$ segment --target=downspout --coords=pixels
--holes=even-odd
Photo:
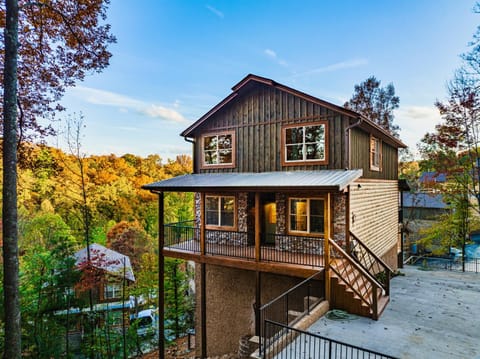
[[[362,122],[363,120],[360,116],[358,120],[356,123],[355,123],[349,126],[345,129],[345,154],[346,164],[345,169],[349,170],[350,169],[351,161],[351,156],[350,149],[351,151],[350,144],[350,130],[355,127],[359,126]]]
[[[195,141],[194,139],[190,139],[186,136],[184,136],[184,139],[185,141],[190,143],[193,144],[193,154],[192,158],[193,164],[193,173],[198,173],[196,166],[197,166],[195,158],[196,158],[196,150]]]

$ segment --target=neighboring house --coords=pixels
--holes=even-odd
[[[410,253],[406,255],[418,253],[417,241],[421,239],[421,230],[429,227],[436,223],[441,215],[448,213],[449,209],[447,205],[443,200],[443,196],[440,194],[429,192],[418,192],[414,193],[408,192],[403,192],[403,212],[404,216],[403,221],[404,225],[405,243],[405,250]]]
[[[161,252],[164,256],[184,259],[196,262],[197,310],[196,317],[197,355],[203,357],[237,351],[239,339],[245,335],[259,335],[262,324],[259,307],[313,274],[321,272],[323,280],[316,283],[332,308],[338,308],[377,319],[389,301],[389,270],[397,268],[397,256],[400,250],[399,222],[398,151],[404,144],[374,123],[359,114],[259,76],[248,75],[232,88],[233,92],[180,134],[193,145],[194,173],[169,179],[143,186],[159,195]],[[195,192],[195,219],[189,223],[163,223],[164,192]]]
[[[448,205],[444,202],[443,195],[439,193],[442,186],[446,184],[447,178],[446,173],[430,172],[423,172],[418,180],[419,188],[416,192],[402,192],[403,225],[404,241],[404,249],[407,255],[418,253],[417,241],[421,239],[421,230],[430,227],[438,221],[439,216],[448,212]]]
[[[93,294],[94,304],[118,302],[122,300],[122,296],[124,284],[128,286],[135,281],[134,274],[131,265],[129,257],[115,251],[107,248],[99,244],[94,243],[82,249],[74,254],[76,265],[82,272],[88,270],[94,278],[86,278],[87,281],[93,279]]]

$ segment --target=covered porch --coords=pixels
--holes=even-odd
[[[181,176],[148,185],[143,187],[159,194],[160,206],[163,212],[163,192],[195,192],[195,220],[173,223],[160,223],[159,229],[162,251],[165,256],[180,258],[202,263],[211,263],[223,260],[225,265],[237,265],[242,268],[266,271],[275,269],[282,265],[317,270],[325,266],[324,256],[326,243],[325,238],[339,239],[344,246],[348,240],[348,210],[346,197],[348,186],[362,176],[362,170],[326,170],[318,171],[267,172],[263,173],[206,173]],[[336,203],[339,198],[343,201],[340,206]],[[159,219],[163,222],[163,214]],[[311,275],[310,271],[304,275]]]

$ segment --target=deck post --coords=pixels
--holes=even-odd
[[[260,219],[260,194],[259,192],[255,192],[255,259],[257,262],[261,260],[260,244],[261,240],[260,235],[261,228]]]
[[[158,278],[159,296],[158,294],[159,322],[159,341],[158,345],[159,353],[159,359],[164,359],[165,355],[164,350],[165,352],[164,342],[165,344],[164,331],[164,257],[163,253],[164,243],[164,193],[159,191],[158,196],[158,216],[159,220],[158,225],[158,245],[159,249],[158,264],[159,267]]]
[[[256,271],[256,282],[255,303],[255,335],[260,337],[261,325],[260,309],[261,305],[261,273],[260,271]]]
[[[206,313],[206,264],[201,262],[201,304],[201,359],[207,359],[207,336]]]
[[[325,206],[326,208],[324,222],[325,220],[324,247],[324,257],[325,289],[325,298],[329,303],[331,300],[331,295],[330,272],[330,250],[329,246],[330,234],[330,227],[331,223],[330,218],[330,213],[331,209],[330,202],[330,193],[328,193],[326,198],[326,202]]]
[[[346,224],[345,235],[345,240],[346,252],[350,255],[351,255],[350,236],[350,185],[349,185],[345,194],[346,198],[345,203],[345,220]]]
[[[205,255],[206,251],[205,246],[205,193],[201,191],[200,196],[200,253],[202,256]]]

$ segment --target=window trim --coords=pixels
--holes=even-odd
[[[372,135],[370,135],[369,144],[369,148],[370,170],[372,171],[381,172],[382,170],[383,155],[382,153],[383,149],[383,145],[381,139]],[[374,160],[376,152],[375,151],[375,144],[378,143],[378,165],[376,164]]]
[[[281,147],[282,154],[281,155],[281,162],[282,166],[288,166],[311,165],[324,165],[328,164],[329,156],[329,128],[327,120],[322,120],[318,121],[305,123],[298,123],[290,124],[282,126]],[[325,157],[323,160],[311,159],[313,160],[306,159],[291,161],[287,161],[286,140],[286,130],[290,128],[320,126],[323,125],[325,129],[324,133],[324,137]],[[305,145],[304,141],[302,145]]]
[[[104,286],[103,295],[103,299],[106,300],[114,300],[122,297],[122,286],[120,283],[114,282],[106,282]],[[109,291],[115,295],[111,297],[107,296],[108,289],[109,287],[113,289],[113,290]]]
[[[325,231],[328,225],[327,220],[327,200],[325,196],[306,197],[296,196],[292,196],[287,198],[288,204],[288,215],[286,219],[287,223],[287,233],[293,235],[298,235],[312,237],[318,237],[325,238]],[[291,229],[291,200],[296,200],[294,199],[301,200],[307,200],[308,205],[307,220],[307,231],[300,231]],[[324,229],[323,233],[315,233],[310,232],[310,200],[323,200],[323,208],[324,212],[323,216],[324,222]]]
[[[207,193],[209,194],[205,194],[205,203],[204,207],[205,213],[204,212],[205,222],[205,228],[208,229],[215,229],[229,231],[236,231],[237,229],[237,196],[233,194],[225,194]],[[206,207],[207,197],[218,197],[220,202],[221,197],[230,197],[234,199],[233,220],[233,226],[229,226],[213,225],[207,224],[206,215],[207,208]]]
[[[212,132],[203,134],[200,138],[201,164],[201,169],[224,168],[236,168],[236,144],[235,131],[231,130],[232,131]],[[205,160],[205,155],[204,140],[206,137],[221,136],[224,135],[231,135],[232,141],[232,162],[223,164],[219,163],[213,164],[207,164]]]

